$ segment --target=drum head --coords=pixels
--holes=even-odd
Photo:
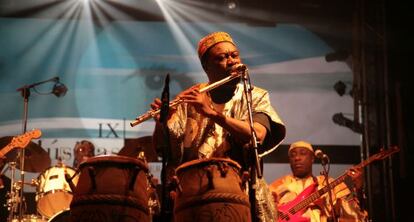
[[[64,180],[65,173],[72,177],[76,172],[76,170],[68,166],[55,166],[47,169],[43,172],[36,178],[39,183],[37,190],[38,193],[44,193],[57,189],[62,189],[62,184],[66,184],[66,180]],[[78,178],[76,176],[73,180],[73,182],[76,183]]]
[[[124,156],[112,155],[102,155],[98,156],[92,157],[89,158],[85,161],[80,164],[79,169],[82,169],[81,170],[86,167],[93,166],[101,165],[102,166],[121,165],[128,166],[138,166],[147,173],[148,171],[148,164],[143,161],[139,159]]]

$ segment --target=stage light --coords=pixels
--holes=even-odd
[[[341,81],[336,82],[333,87],[334,89],[338,94],[338,95],[343,96],[345,94],[349,94],[352,98],[353,94],[352,96],[353,91],[352,90],[352,86],[350,87],[347,86],[347,84],[351,85],[350,83],[346,83],[340,80]],[[349,89],[349,92],[346,91]]]
[[[224,3],[224,5],[227,11],[233,13],[231,12],[235,12],[239,10],[239,1],[237,0],[225,0]]]
[[[333,122],[341,126],[344,126],[348,128],[357,133],[362,133],[363,127],[360,123],[355,122],[355,121],[345,117],[343,113],[337,113],[332,116],[332,118]]]
[[[344,82],[340,81],[339,81],[335,83],[334,88],[337,93],[341,96],[343,96],[344,95],[346,90],[346,86]]]

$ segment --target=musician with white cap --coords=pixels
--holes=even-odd
[[[320,193],[321,197],[317,198],[319,194],[316,191],[328,186],[323,175],[315,176],[312,173],[312,167],[315,157],[315,152],[311,144],[305,141],[296,141],[289,146],[288,155],[290,166],[292,173],[277,179],[270,184],[270,189],[274,197],[279,213],[279,221],[298,221],[305,218],[313,222],[326,222],[334,216],[337,217],[332,221],[365,221],[367,218],[367,213],[360,208],[358,199],[355,192],[362,187],[362,173],[357,169],[350,170],[346,173],[350,175],[342,182],[332,188],[332,196],[335,213],[332,215],[330,202],[328,193],[324,194]],[[314,198],[306,199],[310,196],[315,196],[315,200],[311,201]],[[330,184],[334,180],[329,177]]]
[[[240,52],[231,36],[225,32],[215,32],[207,35],[198,42],[198,54],[202,67],[208,76],[208,83],[200,83],[182,92],[177,97],[184,102],[170,110],[170,114],[167,123],[170,135],[171,153],[169,160],[169,165],[175,167],[187,161],[214,157],[229,158],[238,162],[245,169],[248,165],[246,155],[251,139],[251,133],[246,99],[243,86],[240,82],[240,78],[236,78],[217,87],[205,93],[201,92],[204,87],[218,82],[247,67],[241,63]],[[275,110],[271,105],[268,92],[254,85],[252,92],[252,100],[253,126],[257,136],[259,154],[271,152],[282,140],[285,136],[285,127]],[[153,137],[155,146],[160,145],[164,139],[161,124],[157,121]],[[155,110],[161,108],[161,99],[155,99],[151,106]]]

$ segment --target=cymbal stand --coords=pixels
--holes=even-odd
[[[12,222],[11,221],[13,220],[14,216],[17,212],[18,208],[18,203],[19,205],[20,199],[18,195],[17,196],[18,192],[15,191],[18,191],[20,189],[19,184],[15,182],[15,178],[16,162],[11,162],[9,163],[9,167],[11,170],[11,183],[10,190],[7,195],[7,199],[8,197],[6,204],[7,208],[9,211],[8,221]]]

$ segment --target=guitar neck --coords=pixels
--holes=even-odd
[[[13,146],[10,144],[7,145],[0,150],[0,158],[1,158],[11,150],[13,149]]]

